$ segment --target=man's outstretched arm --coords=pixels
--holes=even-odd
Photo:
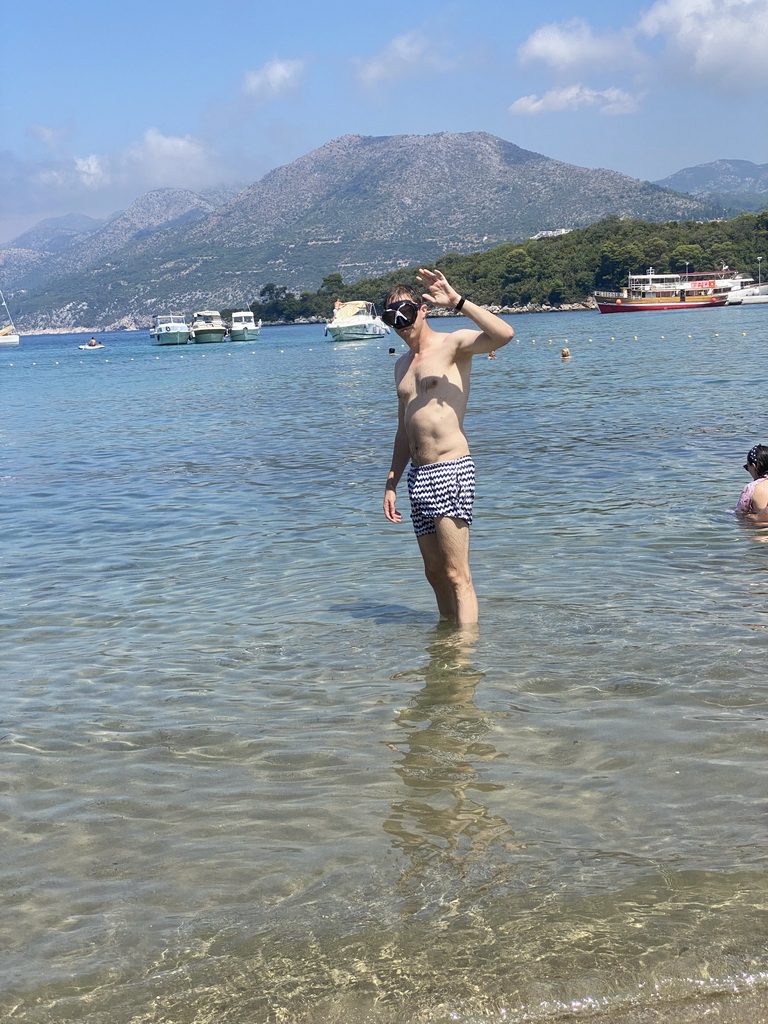
[[[420,268],[417,278],[427,289],[423,297],[437,305],[453,309],[461,302],[460,312],[474,322],[480,330],[479,332],[464,329],[452,333],[458,350],[471,354],[484,354],[502,347],[509,343],[515,335],[512,327],[495,314],[461,296],[449,283],[441,271]]]

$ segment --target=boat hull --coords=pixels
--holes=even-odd
[[[201,344],[220,343],[224,341],[226,336],[226,330],[218,329],[202,329],[194,331],[190,341],[194,344]]]
[[[20,336],[17,334],[7,334],[0,336],[0,346],[14,346],[19,345],[20,340]]]
[[[732,305],[745,303],[750,304],[755,302],[759,303],[768,302],[768,285],[756,284],[746,288],[736,289],[732,289],[728,296],[727,304]]]
[[[722,296],[708,296],[700,298],[689,298],[682,302],[679,298],[666,300],[654,299],[617,299],[613,301],[596,301],[600,313],[615,313],[672,310],[699,309],[726,305],[726,295]]]
[[[256,327],[252,327],[250,328],[239,328],[230,330],[230,340],[235,343],[240,342],[249,342],[254,341],[260,336],[260,328]]]
[[[385,337],[388,332],[386,326],[373,323],[359,323],[361,324],[339,325],[328,324],[326,328],[326,335],[330,336],[330,340],[334,342],[361,341],[373,338]]]
[[[175,330],[167,331],[163,330],[150,332],[150,340],[152,345],[186,345],[189,341],[189,329],[184,330]]]

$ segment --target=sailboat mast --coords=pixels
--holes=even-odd
[[[2,292],[0,290],[0,298],[2,305],[5,309],[12,328],[15,334],[16,332],[15,326],[14,324],[9,310],[6,301]]]

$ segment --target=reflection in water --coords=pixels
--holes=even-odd
[[[493,843],[502,842],[508,849],[514,837],[506,820],[489,812],[481,794],[505,788],[487,779],[484,766],[503,755],[485,738],[493,726],[492,716],[474,704],[475,689],[484,675],[472,663],[477,632],[475,628],[458,630],[439,626],[434,641],[426,648],[430,659],[424,669],[410,673],[424,676],[424,686],[397,716],[397,723],[404,733],[402,742],[391,745],[403,756],[394,766],[406,789],[407,797],[392,804],[392,812],[384,825],[396,848],[407,854],[411,863],[400,881],[423,876],[429,867],[449,864],[464,875],[470,862],[479,854],[485,854]]]

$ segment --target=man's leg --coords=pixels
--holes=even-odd
[[[424,562],[426,576],[435,593],[441,617],[454,618],[459,626],[478,622],[478,604],[472,581],[469,563],[469,528],[465,520],[439,516],[435,521],[436,533],[419,537],[418,541]]]

